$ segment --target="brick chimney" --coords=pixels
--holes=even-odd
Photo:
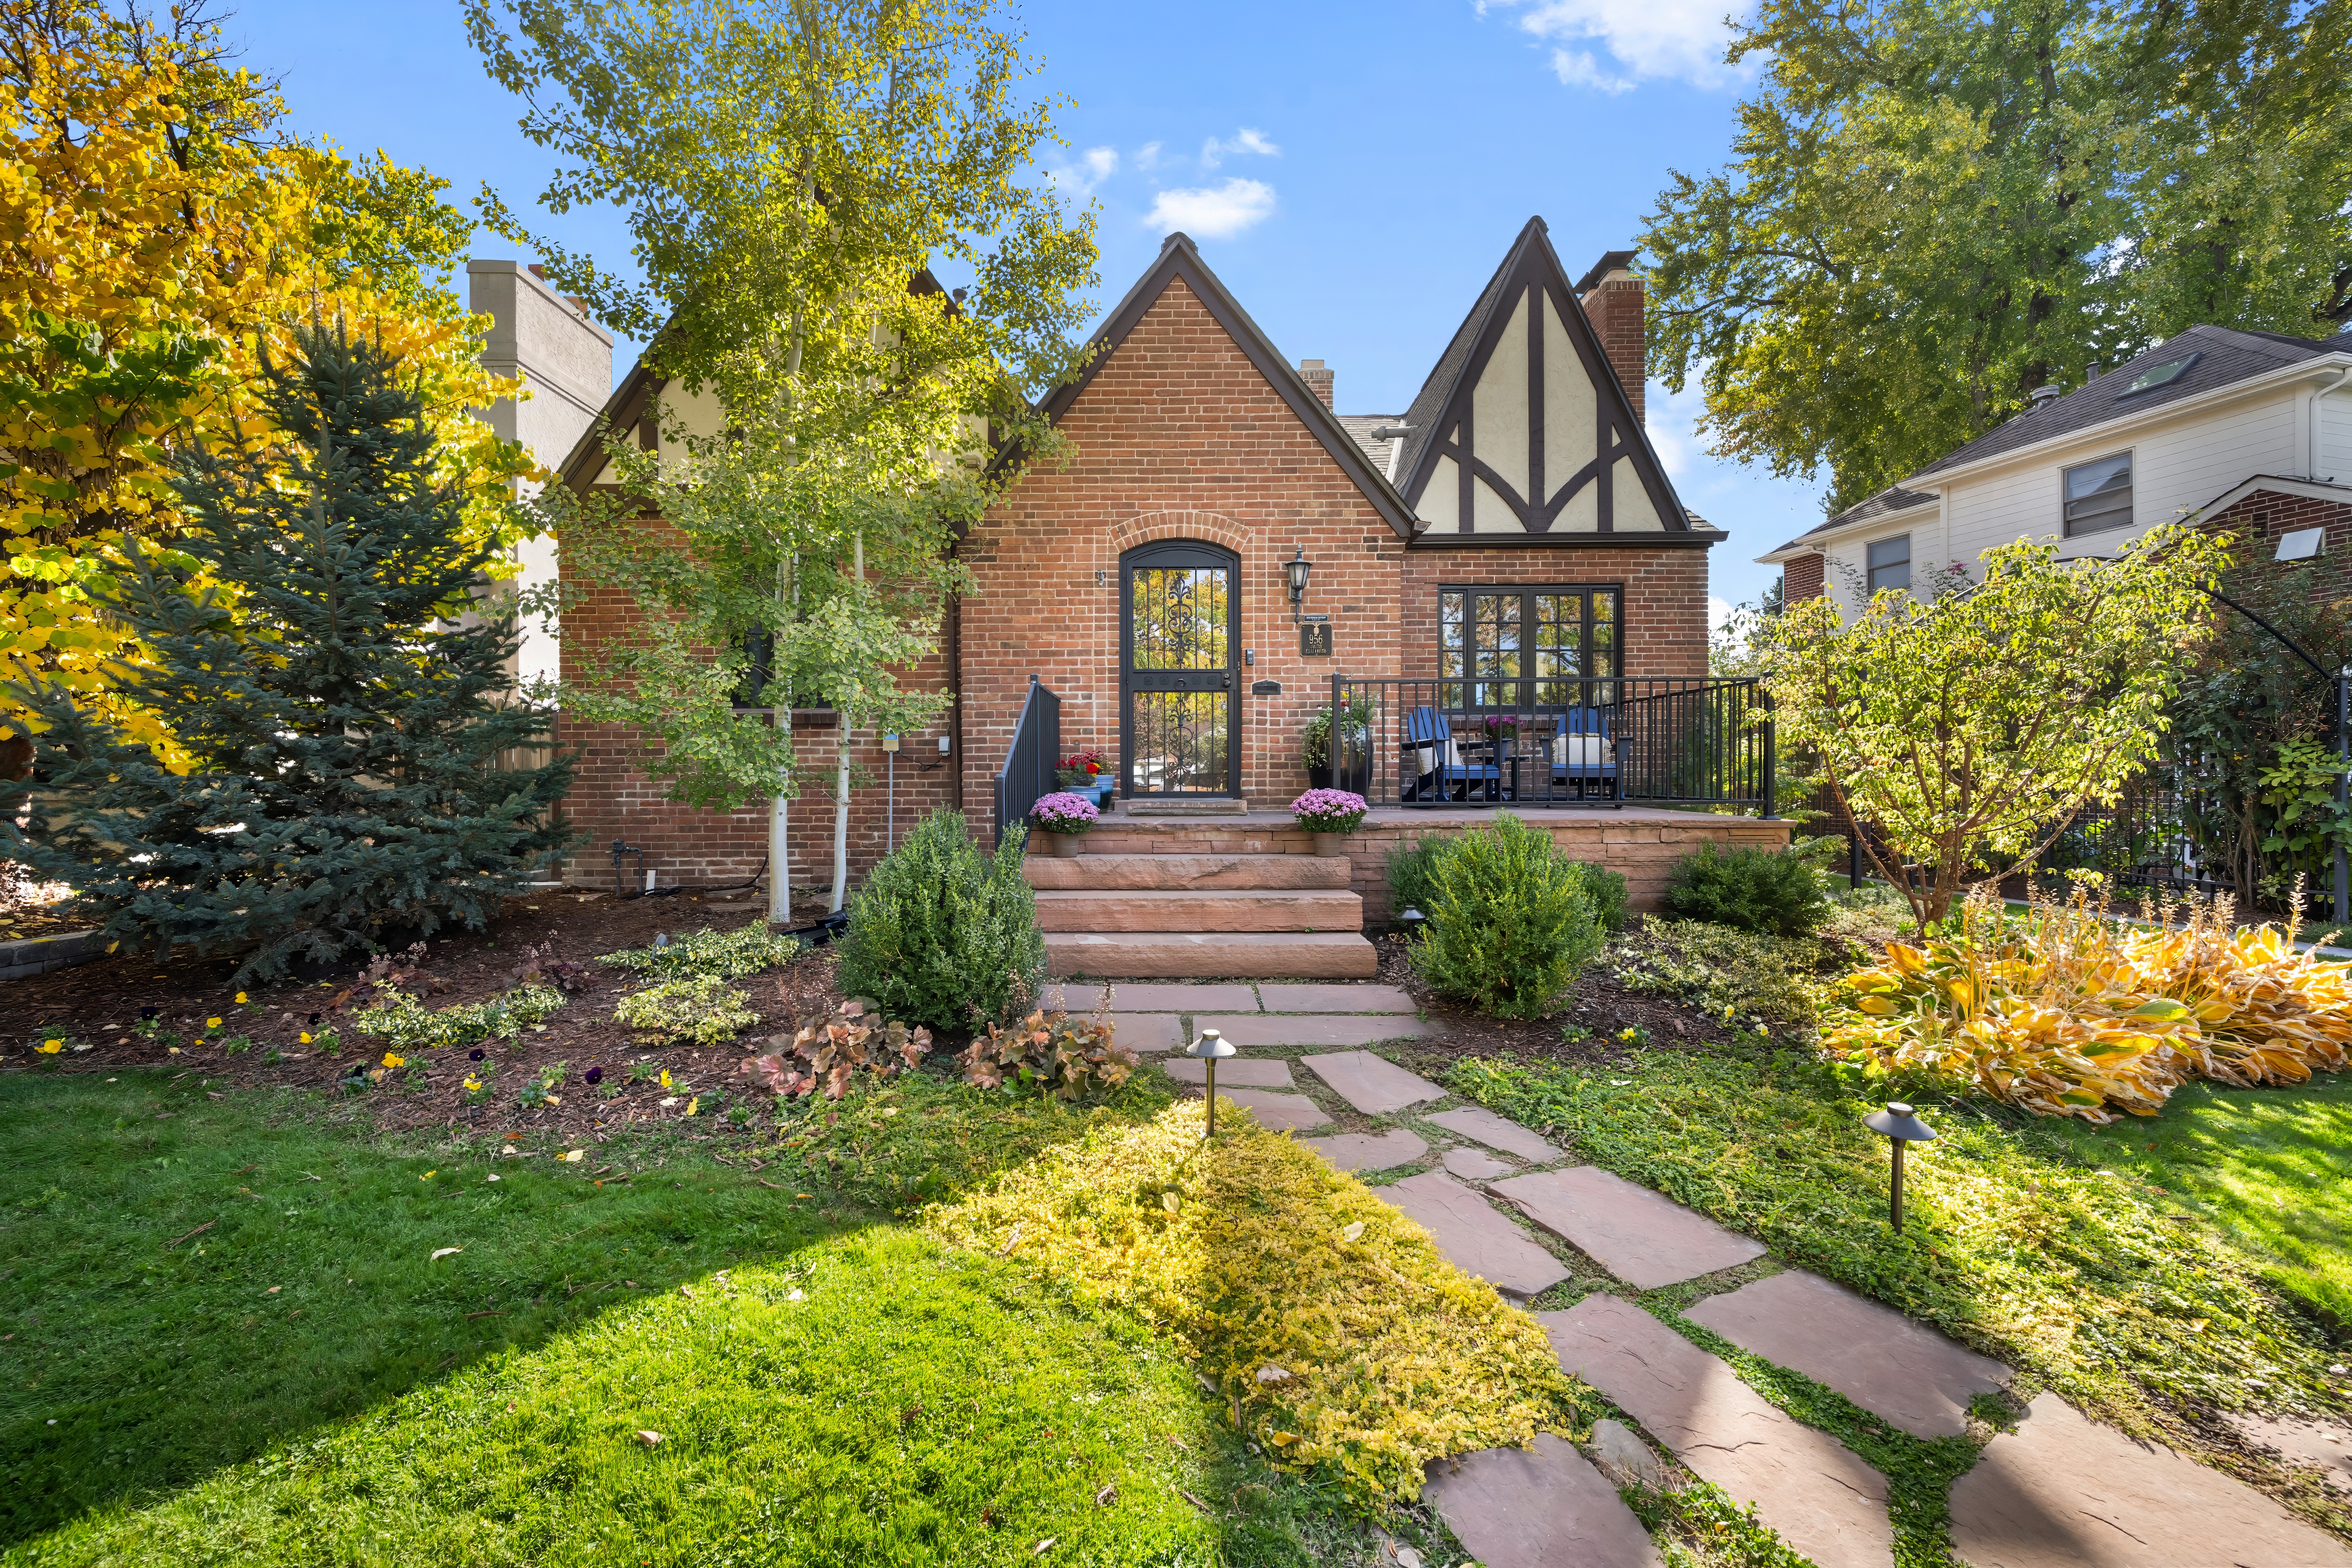
[[[1321,359],[1307,359],[1300,362],[1299,374],[1308,387],[1312,389],[1328,408],[1333,406],[1334,388],[1334,374]]]
[[[1636,417],[1645,424],[1644,390],[1646,365],[1645,309],[1646,292],[1644,280],[1632,269],[1633,251],[1606,252],[1577,285],[1579,299],[1603,350],[1624,387]]]

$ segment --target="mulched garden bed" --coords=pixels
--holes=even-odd
[[[593,961],[600,955],[709,928],[729,931],[762,916],[760,900],[708,903],[690,897],[619,900],[609,894],[553,889],[510,901],[485,931],[449,933],[428,943],[423,968],[446,987],[420,999],[431,1009],[486,1000],[509,988],[527,945],[588,968],[594,981],[541,1028],[484,1047],[498,1068],[487,1103],[469,1106],[462,1082],[474,1065],[463,1050],[416,1051],[380,1085],[338,1089],[352,1071],[378,1065],[385,1044],[354,1029],[352,1016],[368,994],[358,967],[330,981],[248,987],[247,1005],[236,1005],[233,961],[178,961],[120,955],[5,984],[0,998],[11,1021],[0,1034],[0,1071],[110,1072],[125,1067],[172,1068],[200,1076],[209,1092],[264,1087],[305,1088],[351,1095],[384,1131],[439,1125],[581,1140],[609,1133],[637,1121],[670,1118],[732,1086],[731,1071],[762,1035],[836,1005],[832,953],[822,949],[736,985],[763,1024],[735,1042],[710,1048],[652,1046],[612,1017],[614,1002],[639,982]],[[515,1090],[560,1062],[567,1066],[556,1103],[526,1110],[515,1104]],[[643,1058],[669,1071],[672,1084],[623,1082],[626,1067]],[[332,1026],[341,1037],[339,1054],[326,1057],[299,1037]],[[796,920],[814,921],[824,905],[795,902]],[[152,1007],[158,1036],[136,1032],[143,1013]],[[581,1076],[601,1065],[606,1081],[592,1088]],[[68,1042],[54,1056],[37,1051],[46,1038]]]

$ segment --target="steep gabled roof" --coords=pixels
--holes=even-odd
[[[1089,340],[1090,355],[1078,378],[1055,388],[1040,405],[1049,418],[1058,421],[1174,279],[1181,279],[1400,537],[1412,538],[1412,511],[1340,421],[1279,353],[1200,257],[1189,237],[1180,232],[1169,235],[1154,265],[1138,280]]]
[[[1807,540],[1843,530],[1846,527],[1923,506],[1933,506],[1938,498],[1933,493],[1912,491],[1898,486],[1890,486],[1844,510],[1758,560],[1762,560],[1793,550],[1803,550]]]
[[[1544,472],[1530,457],[1530,483],[1538,483],[1545,493],[1517,499],[1508,484],[1472,458],[1463,464],[1516,511],[1530,535],[1548,536],[1552,521],[1584,484],[1606,486],[1618,460],[1627,459],[1665,531],[1692,534],[1692,521],[1679,500],[1550,243],[1543,218],[1529,218],[1456,331],[1402,420],[1410,428],[1395,465],[1396,489],[1417,508],[1443,458],[1462,456],[1448,436],[1467,419],[1470,392],[1477,385],[1521,300],[1540,290],[1591,384],[1601,429],[1593,458],[1571,472]],[[1529,413],[1531,450],[1542,442],[1543,420],[1533,407]],[[1632,252],[1612,252],[1594,271],[1596,275],[1631,259]],[[1530,359],[1531,386],[1542,378],[1539,362]],[[1600,529],[1611,531],[1604,508]],[[1480,532],[1481,543],[1502,537]]]

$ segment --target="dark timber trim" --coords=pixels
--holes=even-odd
[[[1559,514],[1588,485],[1594,486],[1599,535],[1615,535],[1616,464],[1627,458],[1666,532],[1681,537],[1723,538],[1714,530],[1694,530],[1556,256],[1540,218],[1530,219],[1461,331],[1474,337],[1449,385],[1424,390],[1440,392],[1439,411],[1412,451],[1395,488],[1413,504],[1426,492],[1440,458],[1451,458],[1457,467],[1458,512],[1454,535],[1490,542],[1504,536],[1476,531],[1475,515],[1477,482],[1483,481],[1533,537],[1567,546],[1591,538],[1585,531],[1552,532]],[[1528,429],[1528,496],[1504,481],[1475,447],[1475,393],[1516,310],[1526,311]],[[1594,456],[1554,486],[1559,466],[1545,450],[1545,312],[1556,317],[1595,392]]]

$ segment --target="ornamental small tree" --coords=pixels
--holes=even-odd
[[[1813,757],[1837,805],[1876,829],[1864,843],[1878,873],[1904,891],[1922,926],[1943,918],[1970,882],[2032,863],[2088,803],[2113,804],[2127,781],[2154,757],[2177,677],[2211,634],[2213,620],[2201,590],[2226,559],[2228,538],[2167,525],[2126,546],[2113,562],[2060,562],[2054,545],[2021,541],[1984,552],[1982,579],[1924,602],[1901,590],[1882,590],[1850,625],[1828,597],[1806,601],[1760,624],[1759,644],[1781,739]]]
[[[100,605],[151,649],[153,664],[122,668],[119,696],[157,718],[184,759],[171,767],[85,697],[18,662],[10,690],[40,725],[27,826],[0,823],[0,847],[39,878],[72,885],[109,941],[129,948],[245,953],[238,981],[274,978],[296,958],[325,963],[387,940],[408,941],[455,921],[475,928],[570,837],[551,809],[570,785],[569,760],[516,769],[504,758],[546,735],[551,711],[512,700],[513,625],[474,596],[491,550],[467,529],[467,493],[452,484],[425,405],[394,357],[375,344],[316,326],[299,332],[293,363],[267,365],[265,408],[273,428],[183,454],[172,477],[187,526],[167,544],[124,538],[120,569],[100,586]]]

